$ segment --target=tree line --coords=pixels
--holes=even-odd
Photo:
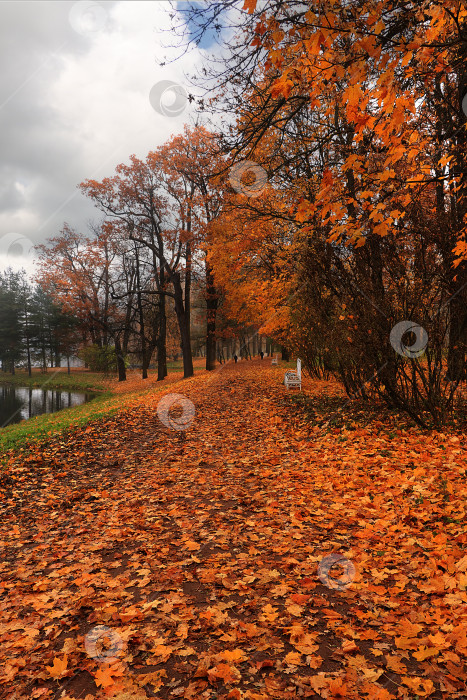
[[[183,134],[174,137],[142,159],[132,155],[128,162],[117,166],[115,174],[100,181],[86,180],[80,184],[81,191],[92,200],[103,217],[99,224],[92,224],[88,233],[74,231],[66,222],[59,234],[37,248],[39,255],[38,282],[62,309],[78,318],[85,342],[105,356],[108,348],[115,352],[119,381],[126,379],[126,359],[129,353],[141,357],[143,378],[147,378],[149,366],[154,355],[157,359],[157,379],[162,380],[167,374],[167,347],[170,322],[174,320],[181,350],[185,378],[193,375],[192,303],[204,309],[206,370],[214,369],[216,362],[216,341],[221,334],[229,335],[229,323],[218,318],[218,311],[223,299],[222,291],[216,285],[209,256],[214,230],[213,223],[219,219],[226,202],[226,157],[221,148],[219,136],[200,126],[193,128],[186,126]]]
[[[167,322],[173,312],[187,378],[192,375],[192,301],[203,308],[206,340],[206,369],[215,367],[217,339],[252,328],[301,355],[309,372],[318,377],[337,376],[350,396],[381,399],[393,408],[406,411],[419,425],[442,424],[461,405],[467,353],[466,176],[467,50],[465,17],[459,2],[389,0],[384,7],[369,0],[352,3],[336,1],[228,0],[206,9],[187,2],[173,16],[185,42],[187,21],[192,30],[186,48],[212,30],[228,37],[222,62],[207,59],[202,82],[211,81],[216,98],[198,104],[206,124],[210,115],[234,125],[224,129],[191,127],[140,159],[133,156],[102,181],[86,180],[79,186],[105,217],[88,236],[67,227],[40,249],[39,284],[63,311],[77,316],[89,340],[98,347],[115,347],[120,380],[125,377],[125,355],[131,347],[141,353],[144,377],[152,355],[157,354],[158,380],[166,375]]]
[[[78,331],[78,319],[72,314],[64,312],[40,286],[32,284],[24,271],[15,271],[10,268],[0,272],[0,359],[3,372],[15,373],[15,366],[24,365],[27,369],[30,377],[33,365],[39,364],[42,369],[60,364],[60,358],[64,356],[68,359],[68,368],[70,356],[77,350],[80,339]]]

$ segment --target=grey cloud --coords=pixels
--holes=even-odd
[[[100,2],[108,16],[108,26],[100,47],[96,48],[98,39],[83,37],[70,25],[69,14],[74,2],[8,1],[0,2],[0,238],[14,230],[36,243],[57,234],[65,220],[77,228],[84,228],[89,219],[100,219],[100,214],[77,190],[78,183],[88,177],[101,178],[112,173],[116,164],[125,160],[134,152],[141,156],[181,129],[189,114],[172,121],[154,113],[149,103],[149,92],[153,84],[162,79],[177,79],[177,75],[161,73],[154,60],[158,49],[155,33],[157,26],[147,27],[150,5],[155,17],[167,3],[132,3]],[[128,61],[128,73],[113,64]],[[125,56],[120,49],[121,41],[125,42]],[[113,148],[120,145],[121,149],[113,156]]]

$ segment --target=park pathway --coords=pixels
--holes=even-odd
[[[460,495],[448,505],[452,522],[461,516],[463,445],[445,437],[429,444],[415,431],[392,436],[376,428],[331,429],[304,422],[281,383],[284,370],[272,368],[266,360],[223,365],[218,371],[156,389],[138,405],[39,448],[12,462],[2,481],[0,596],[0,698],[164,698],[214,699],[325,698],[373,699],[462,697],[467,609],[462,560],[465,536],[457,525],[444,540],[439,522],[447,501],[414,511],[414,501],[438,493],[427,464],[431,461]],[[187,430],[170,430],[159,419],[156,406],[167,391],[183,394],[194,406],[194,419]],[[332,391],[331,384],[307,382],[304,390]],[[404,491],[415,475],[418,492]],[[451,584],[443,588],[446,572]]]

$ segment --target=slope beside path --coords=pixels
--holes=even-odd
[[[304,420],[281,384],[283,371],[256,361],[225,365],[221,370],[168,386],[169,392],[182,394],[194,404],[194,420],[186,430],[170,430],[158,418],[157,405],[167,390],[160,388],[111,418],[73,432],[12,461],[2,481],[0,586],[1,698],[226,698],[260,700],[268,698],[465,698],[467,641],[467,564],[465,522],[465,440],[457,436],[388,429],[382,424],[334,429]],[[336,390],[331,383],[304,381],[304,389],[311,397]]]

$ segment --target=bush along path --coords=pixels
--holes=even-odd
[[[27,698],[223,698],[259,700],[271,698],[340,698],[386,700],[393,698],[466,698],[467,587],[465,438],[457,435],[431,433],[374,420],[362,428],[357,421],[335,428],[330,421],[308,420],[280,383],[284,371],[256,362],[244,362],[170,386],[170,392],[185,395],[181,409],[168,412],[159,390],[107,420],[89,424],[22,456],[13,453],[2,476],[0,589],[1,697],[9,700]],[[313,405],[337,391],[331,383],[304,381],[304,390]]]

